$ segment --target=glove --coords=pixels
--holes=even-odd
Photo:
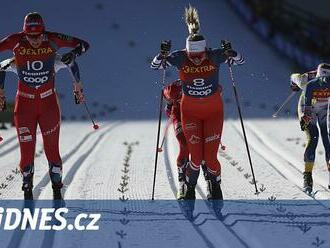
[[[0,90],[0,111],[2,111],[6,110],[6,99],[4,93],[4,92],[1,88]]]
[[[171,40],[165,40],[161,42],[160,50],[160,54],[162,58],[166,58],[168,55],[171,49]]]
[[[292,82],[291,81],[290,87],[292,91],[297,91],[295,92],[300,91],[300,89],[298,85]]]
[[[312,120],[312,117],[308,115],[306,115],[304,114],[301,119],[300,122],[300,126],[302,131],[305,131],[308,126]]]
[[[81,82],[75,82],[74,85],[74,90],[73,94],[74,92],[75,103],[77,104],[81,104],[85,102],[85,98],[83,92],[83,87]]]
[[[237,52],[233,50],[231,45],[230,41],[226,40],[222,40],[221,43],[221,48],[223,49],[225,56],[229,58],[230,57],[235,57],[237,56]]]
[[[67,65],[70,65],[75,59],[76,55],[71,51],[71,52],[66,53],[62,56],[61,61],[62,62]]]

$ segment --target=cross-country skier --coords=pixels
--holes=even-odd
[[[181,118],[180,103],[182,95],[182,83],[179,79],[175,81],[170,83],[163,89],[163,93],[166,104],[165,107],[165,111],[167,116],[173,124],[174,129],[177,140],[179,144],[179,153],[177,157],[178,178],[179,184],[179,189],[177,193],[177,199],[182,199],[184,196],[184,174],[189,158],[189,153],[187,143],[183,131],[182,127]]]
[[[313,181],[312,174],[315,158],[315,153],[319,136],[319,131],[317,125],[318,123],[325,151],[326,166],[330,172],[330,166],[329,162],[330,158],[330,153],[329,132],[327,125],[329,116],[328,112],[329,110],[330,82],[329,78],[330,74],[330,64],[320,64],[317,69],[317,71],[312,71],[301,74],[296,73],[291,75],[291,89],[295,91],[302,90],[298,105],[298,117],[300,122],[301,130],[306,132],[308,142],[306,146],[304,155],[305,169],[303,175],[304,182],[303,185],[304,191],[311,193],[313,189]]]
[[[206,47],[206,39],[199,33],[200,25],[197,10],[190,6],[185,11],[186,22],[189,30],[189,35],[186,40],[186,48],[169,54],[170,50],[170,42],[162,42],[160,54],[155,57],[152,62],[151,67],[155,69],[162,69],[167,66],[175,66],[179,72],[179,77],[182,82],[183,95],[181,102],[181,117],[183,130],[187,141],[191,159],[186,171],[186,179],[184,193],[184,199],[195,199],[195,188],[198,178],[201,164],[204,160],[208,171],[210,180],[208,185],[209,199],[222,199],[222,193],[220,185],[221,179],[221,169],[220,164],[217,158],[217,154],[222,134],[223,120],[223,105],[218,83],[219,65],[228,61],[234,64],[243,64],[244,60],[241,55],[233,50],[229,41],[224,49],[210,49]]]
[[[15,103],[14,118],[21,151],[21,158],[19,166],[23,177],[23,183],[24,199],[33,199],[32,191],[33,185],[34,163],[34,159],[36,136],[36,131],[38,123],[42,133],[45,153],[49,164],[49,171],[54,195],[54,199],[61,199],[62,177],[62,161],[59,152],[60,110],[57,97],[54,86],[55,76],[55,65],[57,54],[57,50],[63,47],[75,48],[62,56],[61,60],[64,64],[68,65],[72,64],[76,57],[87,51],[89,45],[86,41],[66,35],[58,33],[46,31],[42,16],[36,12],[27,14],[24,20],[23,31],[9,36],[0,41],[0,52],[7,50],[12,50],[14,55],[16,69],[19,78],[18,87]],[[82,88],[80,84],[75,85],[76,98],[83,100]]]

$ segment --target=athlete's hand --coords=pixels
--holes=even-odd
[[[309,125],[312,120],[312,117],[309,115],[304,114],[301,119],[300,122],[301,130],[303,131],[307,130],[306,129]]]
[[[81,82],[74,82],[74,93],[75,103],[77,104],[81,104],[85,102],[85,97],[83,93],[83,86]]]
[[[237,55],[237,52],[232,49],[231,42],[227,40],[222,40],[221,43],[221,48],[222,48],[224,53],[227,58],[234,57],[238,56]]]
[[[6,99],[4,94],[4,90],[2,89],[0,89],[0,111],[2,111],[6,110]]]
[[[292,91],[300,91],[300,89],[298,85],[292,82],[291,81],[290,87]]]
[[[165,40],[161,42],[160,50],[160,54],[162,58],[166,58],[168,55],[171,49],[171,40]]]
[[[69,65],[73,62],[76,56],[75,55],[73,52],[67,52],[69,53],[65,53],[62,57],[61,60],[64,64]]]

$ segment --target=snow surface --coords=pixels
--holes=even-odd
[[[225,65],[221,69],[220,79],[224,87],[225,117],[223,142],[228,149],[219,152],[219,159],[222,165],[222,186],[224,198],[231,201],[225,204],[223,222],[216,219],[204,201],[198,201],[196,208],[197,219],[192,223],[185,219],[175,199],[177,184],[176,155],[179,149],[171,126],[166,140],[164,150],[159,157],[155,193],[156,205],[150,204],[157,128],[157,115],[160,73],[149,70],[150,59],[157,53],[160,39],[172,39],[174,48],[183,48],[186,28],[181,20],[184,7],[188,1],[158,1],[142,0],[137,3],[128,0],[118,1],[48,1],[36,0],[32,3],[13,0],[2,4],[1,23],[6,23],[1,30],[2,36],[21,29],[22,17],[29,11],[36,10],[42,13],[49,29],[82,37],[91,43],[91,50],[78,60],[90,108],[102,127],[95,132],[89,122],[81,121],[87,117],[82,106],[74,106],[71,94],[70,78],[66,71],[60,74],[56,83],[60,93],[64,120],[77,120],[62,123],[60,148],[64,164],[64,197],[68,200],[117,200],[124,195],[128,200],[129,209],[136,212],[130,216],[131,223],[124,229],[130,236],[120,244],[116,232],[121,228],[116,214],[104,212],[107,217],[105,225],[110,223],[111,229],[94,233],[93,239],[86,234],[75,235],[68,233],[60,235],[51,232],[34,234],[28,232],[16,233],[3,241],[4,247],[45,247],[45,242],[51,240],[52,247],[93,247],[96,241],[101,242],[99,247],[180,247],[306,247],[329,245],[330,239],[324,234],[329,232],[329,203],[330,192],[327,188],[329,177],[325,164],[323,147],[318,145],[315,169],[315,199],[302,192],[303,151],[306,139],[294,117],[296,98],[291,102],[281,115],[290,118],[272,119],[272,114],[289,93],[287,82],[293,67],[288,61],[284,60],[252,33],[224,1],[189,1],[199,8],[203,31],[210,46],[218,46],[221,39],[226,38],[231,40],[235,48],[243,53],[247,61],[246,65],[234,68],[258,189],[261,193],[256,196],[242,135],[227,69]],[[0,147],[0,199],[22,199],[21,180],[17,167],[19,160],[19,149],[14,129],[0,130],[4,140]],[[34,188],[35,199],[52,199],[52,191],[48,175],[48,168],[39,134],[36,150]],[[206,199],[205,183],[201,174],[197,189],[197,199]],[[14,96],[15,82],[14,77],[8,74],[6,88],[10,99]],[[122,177],[127,175],[128,191],[121,192]],[[176,79],[176,74],[173,70],[168,73],[168,80]]]

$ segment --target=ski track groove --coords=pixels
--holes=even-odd
[[[258,150],[250,141],[249,145],[251,149],[260,156],[276,171],[284,178],[291,183],[302,192],[308,196],[320,205],[326,209],[329,210],[328,206],[324,205],[321,201],[315,198],[304,192],[302,188],[298,185],[291,179],[288,179],[277,167],[274,162],[271,158],[268,158],[260,152]],[[287,162],[290,166],[290,167],[294,167],[293,169],[297,170],[301,173],[292,163],[269,148],[258,135],[254,132],[248,127],[246,130],[249,131],[249,135],[254,135],[256,139],[258,139],[262,144],[270,153],[274,154]],[[231,125],[233,126],[236,131],[240,136],[243,140],[243,136],[240,130],[237,126],[239,124],[232,123]]]
[[[10,144],[13,140],[17,139],[17,137],[16,133],[14,133],[16,134],[11,137],[4,140],[0,145],[0,149],[1,149],[8,144]],[[2,155],[1,153],[0,156]]]
[[[96,135],[96,131],[94,130],[86,134],[85,135],[81,141],[67,154],[63,156],[62,160],[63,164],[72,157],[89,138],[90,136],[95,135]],[[46,173],[40,181],[35,187],[33,191],[34,197],[36,199],[38,199],[43,190],[47,185],[50,181],[50,179],[48,173]],[[110,125],[112,124],[109,124],[106,126]],[[114,123],[113,125],[115,125]]]
[[[175,185],[174,179],[170,163],[168,151],[167,146],[167,142],[165,139],[164,148],[164,160],[166,168],[167,178],[169,183],[175,199],[176,199],[176,195],[177,189]],[[194,229],[199,235],[205,243],[209,248],[213,248],[217,247],[213,245],[213,244],[207,237],[203,232],[200,227],[199,227],[195,224],[194,223],[189,221]],[[180,207],[179,205],[180,211],[182,211]]]
[[[79,169],[86,159],[90,156],[97,146],[97,145],[105,136],[109,134],[110,131],[116,128],[122,124],[123,123],[118,122],[107,128],[97,139],[90,148],[89,150],[88,150],[76,160],[76,162],[71,166],[69,170],[66,174],[65,178],[63,180],[64,187],[62,191],[64,197],[67,190],[74,178],[74,177]]]
[[[231,225],[228,225],[223,222],[223,224],[230,233],[238,239],[241,244],[245,247],[249,247],[249,245],[240,237],[239,236],[230,226]],[[203,192],[199,185],[197,185],[196,190],[197,188],[197,192],[201,195],[203,199],[206,199],[207,198],[205,194]],[[206,205],[210,212],[212,211],[211,207],[206,203]]]
[[[107,134],[113,129],[122,123],[118,122],[113,124],[109,124],[106,126],[110,125],[98,138],[93,144],[91,148],[83,155],[78,158],[74,164],[67,173],[71,173],[69,178],[66,176],[63,181],[65,186],[66,185],[70,184],[76,172],[80,166],[79,162],[83,163],[92,152],[95,148],[97,143]],[[14,232],[7,248],[18,248],[25,235],[25,230],[19,230],[19,232]],[[68,154],[63,157],[63,162],[64,162],[74,155],[79,149],[81,145],[85,143],[91,135],[95,134],[95,131],[91,131],[91,132],[85,135],[84,137],[75,148],[71,150]],[[55,233],[53,230],[49,233],[46,232],[41,245],[41,248],[49,248],[53,247],[53,243],[55,238]],[[36,187],[40,186],[41,188],[38,189],[38,198],[40,195],[43,187],[44,187],[48,184],[50,180],[47,172],[46,174],[40,182]],[[65,194],[66,188],[63,191],[63,197]],[[42,186],[39,185],[43,182]]]
[[[283,159],[287,161],[288,164],[302,176],[303,176],[303,172],[296,166],[297,163],[292,160],[294,159],[290,158],[285,158],[277,148],[278,146],[274,144],[270,144],[273,142],[266,140],[265,141],[265,136],[261,131],[257,131],[257,127],[250,123],[248,123],[247,126],[248,130],[266,147],[274,153],[276,154]],[[326,191],[329,189],[321,184],[317,183],[318,186],[322,188]],[[318,176],[314,175],[314,179],[317,179],[317,181],[324,181],[324,180],[319,178]],[[277,149],[272,150],[272,146],[276,148]],[[326,182],[321,182],[324,183]]]

